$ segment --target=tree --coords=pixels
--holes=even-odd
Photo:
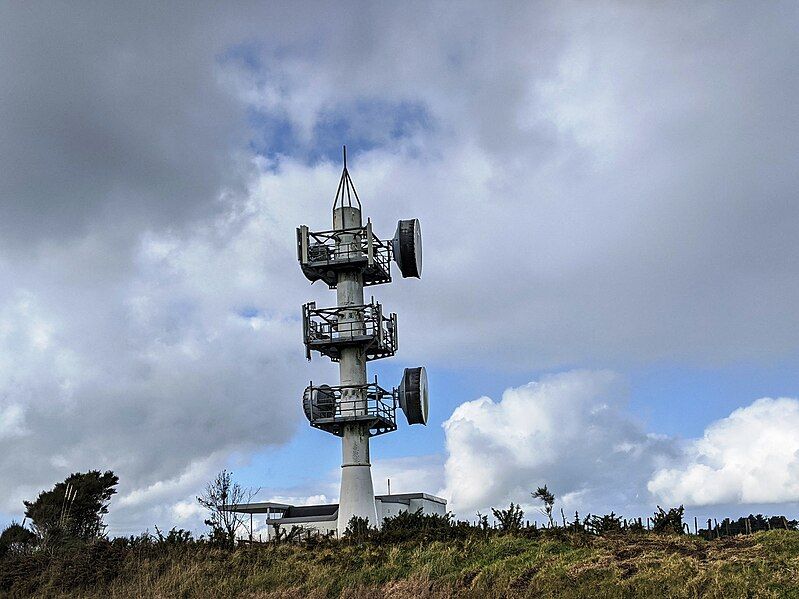
[[[211,538],[229,546],[234,546],[237,531],[244,525],[244,514],[230,510],[231,506],[250,502],[260,489],[243,488],[240,484],[233,480],[233,473],[223,469],[214,479],[207,484],[201,495],[197,497],[197,501],[209,512],[209,517],[203,522],[211,528]]]
[[[531,493],[532,497],[535,499],[541,500],[544,504],[544,508],[541,510],[544,515],[546,515],[549,521],[550,527],[554,527],[554,523],[552,515],[555,501],[555,496],[548,489],[546,484],[542,487],[539,487],[535,492]]]
[[[39,539],[47,541],[60,537],[88,540],[104,536],[106,526],[103,522],[103,516],[108,513],[108,504],[112,495],[116,493],[115,487],[120,479],[111,471],[101,473],[98,469],[85,473],[74,473],[48,491],[42,491],[34,502],[24,501],[26,517],[31,520],[33,530]]]

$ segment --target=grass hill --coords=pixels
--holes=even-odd
[[[708,541],[694,536],[629,532],[599,536],[552,529],[531,534],[470,534],[460,538],[344,541],[316,541],[308,544],[286,543],[226,549],[173,536],[149,542],[133,539],[102,540],[58,550],[8,554],[0,560],[0,597],[242,597],[273,598],[372,597],[378,598],[511,597],[799,597],[799,531],[777,530]]]

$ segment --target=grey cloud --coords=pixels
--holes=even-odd
[[[236,166],[231,157],[232,143],[243,134],[236,101],[215,83],[214,40],[193,29],[198,19],[169,8],[132,11],[119,5],[10,3],[4,5],[0,28],[0,76],[4,90],[0,111],[2,218],[2,236],[6,244],[83,235],[96,226],[111,227],[119,219],[132,219],[139,224],[176,224],[205,213]]]

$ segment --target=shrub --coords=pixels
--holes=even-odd
[[[493,515],[498,520],[499,528],[502,532],[511,532],[518,531],[522,528],[522,524],[524,513],[519,505],[516,505],[512,502],[507,510],[500,510],[492,508]]]
[[[599,535],[615,532],[622,532],[622,519],[613,512],[610,513],[602,516],[590,515],[586,517],[585,524],[586,530],[594,534]]]
[[[18,523],[12,521],[12,523],[4,529],[0,535],[0,558],[7,554],[29,553],[35,547],[36,541],[36,536],[29,530]]]
[[[458,521],[453,521],[450,512],[444,515],[432,514],[423,514],[421,509],[412,512],[403,511],[392,517],[384,518],[381,530],[373,532],[373,537],[380,543],[395,543],[407,541],[422,542],[463,538],[471,534],[474,529],[468,522]]]
[[[352,516],[352,518],[350,519],[343,535],[345,539],[356,541],[362,541],[368,539],[373,530],[369,525],[369,519],[357,516]]]
[[[679,508],[671,508],[666,512],[659,505],[653,517],[653,532],[665,534],[684,534],[683,520],[684,512],[684,506],[680,505]]]
[[[174,546],[183,546],[195,543],[195,541],[191,532],[184,529],[180,529],[176,527],[171,528],[165,536],[156,525],[156,543]]]

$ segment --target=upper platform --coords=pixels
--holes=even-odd
[[[298,258],[303,274],[312,282],[322,279],[332,290],[337,286],[337,274],[342,271],[360,270],[364,286],[367,286],[391,282],[390,263],[393,257],[392,242],[380,240],[373,234],[371,222],[367,222],[366,226],[325,231],[312,232],[304,225],[297,229],[297,244]]]

